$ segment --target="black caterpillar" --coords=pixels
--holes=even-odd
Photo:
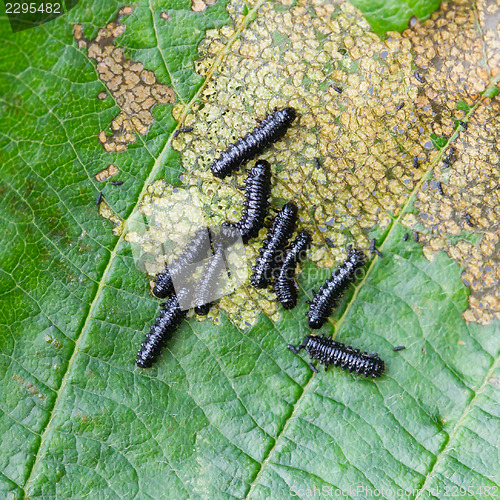
[[[366,259],[364,254],[361,250],[351,249],[348,253],[347,259],[332,274],[331,278],[327,279],[318,292],[314,294],[313,300],[311,302],[308,313],[308,323],[310,328],[317,329],[321,328],[331,314],[335,305],[342,296],[345,290],[354,279],[356,270],[364,265]]]
[[[199,315],[205,315],[208,313],[211,306],[212,298],[218,284],[220,274],[226,269],[223,250],[219,248],[204,268],[202,275],[198,283],[195,293],[195,312]]]
[[[210,168],[215,177],[224,178],[238,168],[240,164],[250,160],[259,154],[263,152],[265,148],[282,138],[296,117],[296,110],[290,106],[281,110],[276,110],[259,123],[254,129],[243,137],[238,139],[234,144],[230,145],[226,151],[221,153],[220,157],[214,161]]]
[[[171,337],[180,324],[187,313],[187,310],[181,311],[178,296],[174,294],[165,303],[162,310],[147,334],[144,342],[141,343],[141,347],[137,355],[136,361],[136,365],[141,368],[147,368],[151,367],[161,353],[161,349]],[[184,289],[179,292],[179,297],[184,297],[188,292]]]
[[[269,205],[269,199],[271,192],[271,169],[270,164],[266,161],[260,159],[248,173],[246,181],[246,198],[243,212],[240,221],[234,224],[224,223],[224,226],[230,226],[239,229],[244,244],[247,244],[250,239],[255,238],[263,227]]]
[[[165,298],[175,291],[172,278],[179,274],[188,266],[204,259],[208,256],[209,244],[208,246],[210,233],[207,227],[200,227],[186,245],[182,253],[172,261],[171,265],[166,265],[164,270],[157,275],[155,279],[155,285],[153,291],[154,295],[160,298]]]
[[[261,248],[255,264],[252,268],[253,272],[250,278],[251,284],[257,288],[265,288],[269,286],[272,275],[277,265],[277,258],[279,253],[283,251],[289,239],[293,233],[297,219],[298,209],[296,205],[292,202],[287,202],[274,219]]]
[[[379,358],[378,354],[369,354],[337,342],[330,338],[323,335],[321,336],[306,336],[301,344],[297,346],[288,345],[288,348],[297,354],[301,349],[305,349],[311,358],[316,360],[325,365],[325,372],[330,364],[356,374],[374,378],[379,377],[385,372],[385,362]],[[313,365],[309,366],[317,372]]]
[[[294,278],[296,266],[306,255],[306,250],[310,247],[312,239],[308,231],[302,230],[297,236],[288,249],[281,267],[274,283],[274,290],[278,300],[284,309],[288,310],[294,308],[297,302],[297,286]]]

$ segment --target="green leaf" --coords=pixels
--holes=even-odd
[[[383,35],[388,31],[402,31],[407,28],[410,18],[414,16],[423,21],[429,17],[431,13],[438,9],[442,0],[392,0],[388,1],[382,0],[351,0],[351,3],[361,10],[372,28],[378,35]]]
[[[442,149],[446,146],[448,142],[447,138],[443,136],[439,136],[433,133],[430,136],[430,137],[434,146],[438,149]]]
[[[121,3],[81,3],[57,21],[12,35],[4,18],[1,23],[0,119],[0,336],[2,388],[0,392],[0,493],[2,498],[270,498],[311,497],[307,489],[343,490],[348,497],[363,497],[371,489],[385,490],[381,497],[394,497],[401,488],[413,498],[441,497],[467,487],[469,497],[486,498],[498,493],[498,411],[500,326],[497,320],[485,326],[463,320],[473,305],[469,298],[484,297],[482,321],[487,323],[491,300],[467,273],[496,265],[488,230],[498,227],[490,202],[473,175],[474,198],[469,173],[461,164],[449,177],[451,195],[438,203],[428,195],[432,177],[443,174],[438,165],[449,144],[470,145],[476,173],[494,181],[496,171],[489,155],[498,133],[489,125],[486,143],[472,143],[483,120],[492,124],[497,102],[472,100],[458,117],[448,110],[458,106],[437,106],[439,120],[429,112],[413,82],[410,52],[385,46],[372,57],[378,38],[358,27],[364,22],[349,5],[241,4],[220,2],[196,14],[188,1],[135,3],[133,12],[122,20],[127,29],[112,42],[154,74],[159,83],[175,89],[177,104],[154,104],[153,123],[120,153],[106,152],[97,137],[102,130],[111,138],[111,124],[124,109],[105,85],[86,42],[79,49],[72,26],[81,23],[86,41],[115,19]],[[143,200],[160,195],[159,179],[179,188],[196,187],[204,197],[213,185],[201,163],[216,147],[245,126],[293,87],[303,116],[323,117],[325,122],[297,124],[281,145],[267,153],[276,158],[273,206],[305,193],[323,197],[303,207],[304,223],[314,230],[315,248],[300,277],[300,300],[296,310],[273,312],[264,297],[250,304],[255,323],[241,328],[232,308],[221,305],[220,323],[186,319],[151,370],[136,369],[133,358],[158,309],[145,274],[137,269],[126,233]],[[306,300],[330,273],[346,242],[364,245],[374,235],[384,256],[370,261],[365,274],[347,294],[322,332],[370,352],[378,352],[387,364],[387,374],[379,380],[363,380],[337,369],[313,374],[304,355],[296,356],[285,347],[307,335]],[[456,215],[465,209],[454,202],[466,197],[476,228],[461,225],[461,231],[432,230],[451,205]],[[223,181],[210,209],[217,218],[238,199],[230,182]],[[325,67],[330,75],[319,82],[312,63],[324,64],[313,50],[334,52],[337,63]],[[294,88],[284,75],[292,56],[309,71]],[[196,127],[213,126],[207,133],[173,137],[174,129],[191,120]],[[93,177],[111,164],[116,165],[121,187]],[[432,136],[448,135],[443,151],[427,153]],[[453,130],[454,118],[468,120],[471,136]],[[257,40],[263,41],[263,53],[251,57],[244,51]],[[420,244],[402,236],[416,227],[422,232]],[[210,113],[216,108],[228,118],[226,130]],[[331,86],[343,83],[343,93],[324,98]],[[335,250],[317,242],[326,235],[335,239]],[[422,163],[410,174],[407,167],[416,153]],[[100,216],[94,200],[100,191],[105,199]],[[291,14],[291,22],[276,23],[274,16]],[[456,52],[440,47],[442,57],[456,58]],[[458,96],[456,89],[445,88],[437,95]],[[429,89],[440,88],[431,75],[426,76]],[[458,4],[451,7],[453,17],[465,13]],[[487,97],[498,80],[485,82]],[[342,27],[338,34],[328,28],[337,21]],[[321,151],[320,170],[311,160]],[[359,229],[358,218],[372,222]],[[288,194],[279,181],[296,190]],[[462,281],[471,281],[471,296]],[[288,36],[277,33],[288,26]]]

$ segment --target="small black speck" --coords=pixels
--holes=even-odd
[[[326,237],[325,240],[326,245],[330,248],[334,248],[335,245],[334,244],[330,238]]]
[[[96,205],[99,205],[101,202],[103,197],[103,193],[101,192],[99,192],[97,196],[96,203]]]
[[[339,94],[343,92],[343,89],[341,87],[334,85],[332,85],[333,90],[335,90],[338,94],[339,92]]]
[[[173,134],[173,138],[175,138],[179,135],[180,131],[179,130],[175,130]]]
[[[117,180],[115,181],[110,181],[110,184],[116,186],[122,185],[124,182],[125,181]]]
[[[401,101],[396,108],[397,111],[401,110],[405,105],[405,102]]]
[[[409,237],[409,234],[407,233],[405,233],[403,237],[403,241],[407,241]]]
[[[444,192],[442,187],[442,183],[439,181],[437,184],[438,190],[440,194],[440,195],[444,196]]]
[[[418,156],[414,156],[413,161],[413,166],[414,168],[418,168],[419,166]]]
[[[408,24],[409,28],[414,28],[419,21],[419,20],[414,14],[409,20]]]
[[[468,123],[461,121],[459,121],[459,125],[463,128],[464,131],[466,131],[468,127]]]
[[[425,80],[423,76],[421,75],[416,71],[414,71],[414,75],[416,79],[419,83],[425,83]]]
[[[379,251],[379,250],[375,248],[374,251],[374,252],[378,257],[383,258],[383,253]]]
[[[472,222],[472,218],[470,214],[466,213],[465,212],[464,216],[467,223],[470,227],[474,227],[474,224]]]
[[[321,164],[319,158],[315,157],[314,160],[316,168],[319,169],[321,168]]]
[[[398,351],[404,350],[407,347],[403,346],[397,346],[393,348],[393,351],[397,352]]]
[[[419,242],[419,233],[415,231],[413,233],[414,240],[415,242]]]
[[[184,127],[179,130],[180,133],[185,133],[192,132],[194,129],[194,127]]]

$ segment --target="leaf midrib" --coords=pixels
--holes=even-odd
[[[168,152],[172,137],[171,133],[154,163],[148,176],[128,217],[123,221],[122,230],[114,246],[110,251],[108,261],[104,270],[82,326],[76,340],[60,385],[56,392],[56,395],[49,419],[41,435],[40,441],[26,481],[23,488],[24,497],[26,497],[33,479],[36,467],[42,457],[42,451],[59,404],[75,359],[79,351],[79,346],[85,334],[95,308],[99,301],[101,293],[106,284],[107,277],[121,244],[124,240],[129,222],[134,216],[143,197],[146,193],[148,186],[153,182],[162,163],[163,156]],[[207,84],[228,53],[231,46],[237,39],[241,33],[252,20],[265,0],[259,0],[242,20],[229,40],[214,62],[208,73],[206,78],[191,100],[186,104],[177,123],[182,123],[194,102],[196,102],[204,88]],[[137,133],[144,147],[146,147],[144,139]]]

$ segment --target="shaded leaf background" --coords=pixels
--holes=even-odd
[[[499,283],[485,267],[498,259],[498,197],[492,187],[498,178],[498,100],[479,95],[499,81],[493,3],[453,3],[402,37],[395,34],[383,42],[390,55],[400,50],[403,57],[387,64],[388,81],[397,83],[386,96],[373,88],[376,97],[360,99],[349,79],[371,75],[369,44],[378,43],[361,18],[345,3],[325,12],[321,4],[228,4],[220,2],[201,13],[192,12],[187,2],[138,3],[124,22],[128,29],[115,41],[131,59],[142,62],[162,83],[174,87],[180,103],[153,107],[154,124],[122,153],[105,153],[97,137],[121,111],[113,100],[95,98],[107,89],[98,78],[95,65],[73,39],[73,24],[81,23],[89,40],[114,17],[122,5],[111,2],[94,7],[79,4],[67,17],[13,37],[5,31],[1,65],[2,113],[1,157],[2,181],[1,330],[2,366],[0,486],[4,496],[184,498],[288,498],[291,491],[306,487],[423,488],[415,497],[440,496],[453,485],[473,488],[475,498],[489,496],[481,488],[498,485],[498,329],[494,298]],[[341,340],[381,354],[390,370],[380,382],[360,381],[338,370],[314,377],[304,360],[285,350],[286,343],[299,341],[305,333],[305,296],[322,280],[313,263],[307,264],[300,283],[304,292],[298,309],[284,314],[269,309],[265,297],[256,299],[264,311],[250,328],[240,328],[229,319],[236,309],[223,305],[218,324],[191,319],[180,329],[157,365],[147,372],[133,367],[134,352],[157,309],[144,274],[136,269],[126,237],[127,222],[142,200],[164,195],[149,186],[158,178],[180,187],[203,175],[202,163],[192,163],[191,135],[170,147],[177,122],[202,126],[199,103],[229,109],[220,99],[241,61],[239,41],[270,36],[266,28],[276,14],[289,10],[298,18],[332,19],[318,36],[341,42],[329,29],[341,18],[353,44],[343,38],[345,62],[361,61],[346,69],[343,95],[330,97],[333,129],[348,139],[331,154],[321,148],[327,139],[304,118],[286,143],[269,154],[307,166],[311,150],[323,152],[326,186],[341,189],[346,166],[353,168],[350,189],[363,188],[363,165],[383,156],[382,166],[398,164],[392,175],[394,181],[410,180],[408,193],[388,182],[386,170],[370,189],[385,194],[390,214],[372,211],[369,204],[353,204],[369,225],[343,233],[340,218],[328,230],[339,245],[353,240],[363,245],[373,230],[386,257],[371,262],[366,276],[344,302],[327,329]],[[459,151],[459,162],[446,181],[457,188],[443,201],[427,196],[430,188],[443,174],[440,161],[453,141]],[[469,303],[458,265],[444,253],[430,254],[430,250],[444,249],[478,281],[470,287],[479,296],[491,288],[490,315]],[[363,149],[363,144],[393,143],[391,115],[400,99],[406,101],[404,130],[399,151]],[[312,262],[328,268],[341,253],[339,248],[329,255],[321,244],[320,218],[313,214],[302,222],[316,228]],[[110,223],[98,215],[93,201],[100,189],[125,229],[119,236],[112,234]],[[230,134],[239,132],[251,115],[263,113],[278,91],[249,102],[241,121],[227,122]],[[92,176],[110,163],[118,164],[124,185],[117,189],[98,183]],[[460,202],[466,192],[474,212],[476,239],[467,238]],[[428,260],[417,243],[403,242],[404,226],[420,229]],[[443,151],[429,151],[430,134],[447,137]],[[301,81],[302,106],[317,92],[309,81]],[[490,325],[467,324],[461,315],[471,305],[472,317]],[[421,155],[421,171],[408,169],[413,154]],[[242,65],[242,77],[252,97],[251,73]],[[434,225],[421,215],[441,213],[451,207]],[[412,75],[417,68],[429,83],[420,87]],[[467,135],[456,125],[459,118],[470,123]],[[392,345],[407,344],[408,350],[393,354]],[[234,185],[221,186],[227,196],[234,195]],[[335,199],[336,206],[347,206],[349,200]],[[312,174],[294,182],[313,182]],[[215,218],[226,214],[223,202]],[[462,224],[457,234],[450,221]],[[286,169],[276,176],[288,181]],[[284,197],[277,186],[275,202]],[[201,145],[207,158],[213,152]]]

